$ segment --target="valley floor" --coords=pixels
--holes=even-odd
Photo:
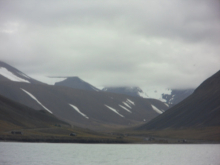
[[[217,127],[213,127],[197,128],[177,129],[156,130],[134,130],[135,129],[120,131],[130,137],[136,137],[140,139],[145,143],[171,143],[220,143],[220,128],[219,126]]]
[[[51,126],[53,127],[45,128],[21,129],[0,131],[0,141],[9,141],[32,142],[41,142],[64,143],[138,143],[142,144],[155,143],[167,143],[171,144],[184,143],[192,144],[205,143],[220,143],[220,127],[210,127],[198,129],[190,129],[172,130],[170,129],[158,131],[153,130],[149,131],[150,130],[144,131],[135,131],[132,129],[128,129],[112,130],[108,132],[98,132],[92,131],[88,129],[84,129],[77,127],[71,128],[73,127]]]

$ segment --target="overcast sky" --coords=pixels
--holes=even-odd
[[[77,76],[90,83],[96,86],[122,86],[127,85],[138,86],[144,88],[158,87],[171,88],[192,88],[196,87],[205,79],[220,70],[220,0],[151,0],[153,1],[139,0],[68,0],[0,0],[0,60],[5,62],[13,66],[32,77],[42,81],[46,81],[50,83],[46,76]]]

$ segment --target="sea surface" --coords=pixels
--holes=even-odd
[[[220,165],[220,144],[159,144],[90,144],[44,143],[28,143],[6,142],[0,142],[0,165]]]

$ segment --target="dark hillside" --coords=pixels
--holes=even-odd
[[[2,96],[0,96],[0,122],[1,124],[0,128],[1,130],[8,129],[7,127],[6,125],[11,126],[13,125],[17,127],[24,128],[32,128],[43,127],[47,127],[51,125],[58,124],[68,125],[68,124],[58,119],[53,115],[44,110],[41,110],[37,111],[19,103],[13,101]],[[5,126],[6,126],[6,127],[2,127]]]
[[[180,103],[168,110],[166,112],[150,121],[150,122],[140,127],[139,129],[165,129],[172,128],[176,129],[183,128],[197,127],[195,128],[203,127],[216,126],[220,126],[220,71],[218,71],[218,72],[206,80],[197,88],[193,94]]]
[[[72,127],[68,124],[58,119],[53,115],[44,110],[34,110],[26,106],[16,102],[10,100],[0,95],[0,141],[9,141],[32,142],[53,142],[61,143],[59,142],[66,143],[126,143],[134,140],[131,138],[121,139],[116,136],[103,134],[78,127]]]

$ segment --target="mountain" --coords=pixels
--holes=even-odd
[[[107,128],[128,127],[147,122],[159,115],[163,113],[168,108],[166,104],[158,100],[152,99],[146,99],[138,97],[134,97],[126,95],[110,93],[100,91],[92,90],[85,90],[56,85],[49,85],[41,83],[30,83],[22,81],[12,81],[8,79],[0,82],[0,94],[14,101],[18,102],[36,110],[40,110],[44,109],[49,113],[54,115],[59,119],[69,123],[72,125],[95,130],[103,130]],[[4,77],[8,77],[12,74],[17,76],[18,70],[16,69],[13,73],[11,69],[10,72],[5,72]],[[74,78],[75,80],[79,81],[84,84],[81,80]],[[28,81],[33,79],[29,78]]]
[[[161,88],[153,89],[149,89],[145,91],[138,87],[106,87],[102,89],[102,91],[107,92],[117,93],[122,94],[133,96],[135,97],[150,98],[156,99],[166,103],[170,106],[172,106],[180,102],[193,93],[194,89],[187,89],[183,90],[179,89],[171,89]]]
[[[20,82],[29,83],[38,84],[42,84],[42,82],[36,80],[28,76],[22,72],[11,66],[1,61],[0,62],[0,81],[9,81]]]
[[[79,89],[93,91],[100,91],[99,89],[82,80],[78,77],[68,77],[68,78],[60,82],[56,82],[55,85],[56,86],[61,86],[68,87],[76,89]]]
[[[179,89],[171,89],[170,91],[172,92],[169,94],[164,94],[163,92],[162,97],[162,99],[166,100],[166,103],[170,105],[175,105],[177,104],[189,96],[194,92],[194,89],[187,89],[183,90]]]
[[[90,91],[70,88],[64,87],[40,84],[35,84],[12,82],[0,82],[0,94],[11,99],[26,105],[37,110],[44,109],[53,114],[60,119],[72,124],[93,129],[107,125],[112,127],[115,126],[129,126],[138,124],[146,122],[163,113],[168,107],[163,103],[157,100],[151,99],[147,99],[116,94],[110,93]]]
[[[220,126],[220,75],[220,71],[219,71],[203,82],[194,92],[194,93],[187,98],[183,101],[171,108],[166,112],[140,127],[139,129],[166,129],[171,128],[175,129],[184,128],[200,128],[209,127]]]

